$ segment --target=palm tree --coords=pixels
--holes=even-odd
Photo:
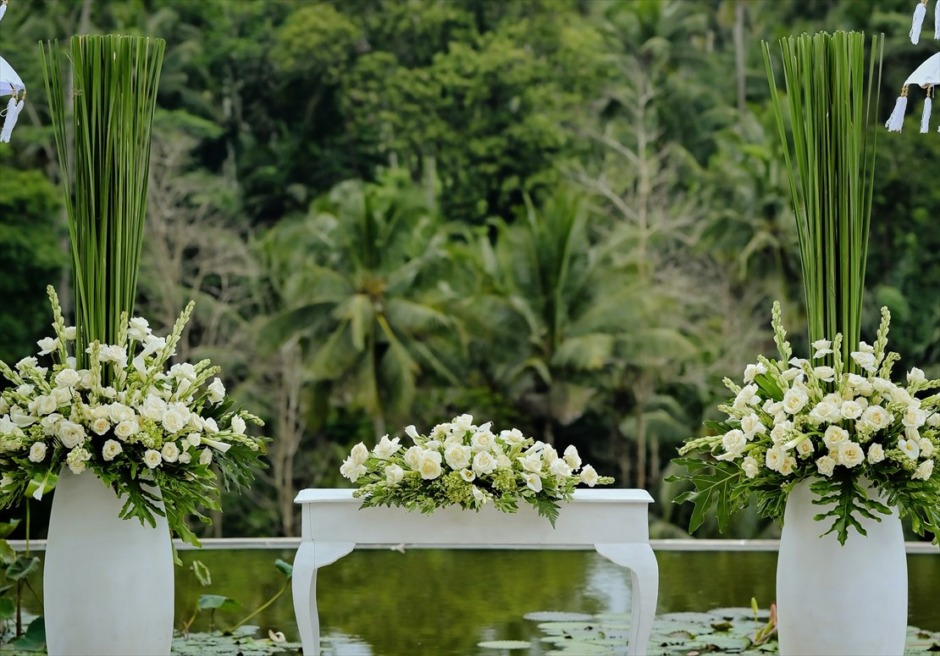
[[[284,221],[269,232],[266,239],[275,256],[271,274],[283,298],[285,309],[270,320],[267,339],[271,344],[282,344],[299,335],[303,340],[309,380],[335,396],[335,400],[361,408],[371,418],[377,439],[386,432],[386,420],[404,420],[410,411],[421,376],[435,375],[452,382],[462,340],[460,323],[455,319],[452,295],[446,285],[438,284],[448,266],[447,231],[438,214],[429,208],[423,191],[393,170],[378,185],[352,181],[339,184],[325,196],[314,202],[308,215],[298,220]]]

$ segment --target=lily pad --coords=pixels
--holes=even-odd
[[[571,612],[540,611],[525,614],[523,619],[539,622],[562,622],[566,621],[573,622],[588,622],[597,621],[596,617],[590,614]]]
[[[478,647],[489,649],[511,650],[522,649],[527,649],[531,647],[532,643],[528,641],[512,640],[496,640],[492,641],[486,641],[478,643]]]

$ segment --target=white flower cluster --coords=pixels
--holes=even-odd
[[[817,474],[831,478],[838,468],[854,469],[866,464],[873,468],[881,463],[905,472],[913,480],[928,480],[933,475],[940,431],[940,413],[935,402],[929,405],[915,395],[931,386],[923,371],[915,367],[907,373],[908,387],[899,386],[881,374],[886,357],[883,351],[863,342],[850,356],[864,375],[849,373],[838,375],[834,367],[812,363],[833,353],[830,340],[818,340],[812,344],[814,351],[812,362],[794,357],[786,363],[763,360],[745,367],[743,388],[725,381],[736,395],[730,405],[719,406],[729,417],[732,428],[722,435],[718,460],[738,461],[747,478],[757,478],[762,467],[785,476],[792,476],[806,463],[811,463]],[[768,396],[767,389],[776,390],[774,396]]]
[[[362,442],[355,446],[340,468],[341,474],[352,482],[366,481],[361,491],[367,500],[374,495],[402,506],[411,491],[420,496],[422,488],[437,506],[457,504],[467,508],[479,508],[489,502],[508,498],[529,500],[537,495],[554,498],[567,498],[577,484],[592,486],[613,482],[609,477],[601,477],[591,465],[584,465],[575,446],[568,446],[561,455],[551,445],[525,437],[517,428],[494,433],[490,422],[474,426],[472,415],[464,414],[435,427],[428,436],[421,436],[413,425],[406,427],[405,432],[415,444],[405,450],[399,438],[383,437],[371,452]],[[402,498],[396,499],[397,490],[401,490]]]
[[[40,500],[47,486],[40,482],[53,479],[64,464],[75,474],[82,474],[89,466],[101,470],[112,468],[151,470],[171,469],[174,476],[211,476],[207,469],[215,453],[224,454],[237,442],[256,452],[263,443],[246,434],[246,421],[260,422],[247,412],[224,412],[225,388],[209,361],[175,364],[166,368],[189,312],[185,313],[169,338],[155,336],[144,318],[134,318],[127,322],[125,343],[113,345],[94,343],[87,347],[89,368],[76,368],[76,359],[68,354],[77,334],[74,327],[65,327],[53,293],[56,336],[39,340],[39,356],[51,356],[54,365],[44,368],[35,357],[22,358],[13,368],[0,361],[0,372],[14,385],[0,396],[0,507],[8,506],[28,487],[33,497]]]

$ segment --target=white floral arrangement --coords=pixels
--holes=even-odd
[[[940,394],[928,392],[940,388],[940,380],[927,380],[923,371],[915,367],[906,374],[906,386],[891,381],[892,367],[900,357],[886,348],[891,314],[884,308],[875,344],[860,342],[850,356],[860,373],[847,373],[842,357],[842,336],[814,341],[812,359],[794,358],[781,322],[779,302],[774,304],[772,325],[781,359],[774,361],[762,357],[745,368],[743,387],[726,378],[724,383],[736,396],[718,409],[728,416],[724,421],[705,424],[716,434],[688,440],[678,454],[698,456],[676,459],[689,473],[669,478],[673,481],[690,481],[695,488],[677,497],[676,502],[692,501],[695,505],[689,531],[699,528],[710,510],[716,508],[720,531],[725,529],[731,514],[749,505],[754,494],[762,517],[782,518],[787,495],[800,480],[809,479],[818,504],[835,504],[815,518],[832,521],[827,533],[834,532],[843,544],[851,527],[864,534],[858,517],[877,518],[895,505],[919,535],[931,531],[935,544],[940,538],[940,476],[934,463],[940,450]],[[833,366],[819,362],[828,356]]]
[[[472,415],[465,414],[434,427],[428,436],[421,435],[413,425],[403,429],[415,444],[405,450],[399,437],[384,436],[371,452],[363,443],[357,444],[343,463],[339,472],[353,483],[361,482],[354,496],[363,500],[362,506],[399,506],[427,513],[451,505],[478,511],[491,502],[497,510],[509,513],[517,512],[520,501],[530,504],[554,526],[559,513],[559,501],[570,500],[576,487],[582,483],[590,487],[613,483],[613,478],[599,475],[591,465],[583,464],[576,448],[572,444],[560,456],[553,446],[524,436],[517,428],[494,433],[490,422],[474,426]]]
[[[216,471],[227,489],[248,486],[264,452],[267,438],[251,436],[246,431],[248,424],[264,425],[259,418],[243,410],[233,410],[217,368],[208,361],[168,365],[193,308],[192,303],[182,312],[169,337],[154,336],[145,318],[124,319],[117,345],[91,343],[88,347],[89,369],[77,369],[69,349],[74,349],[75,327],[66,327],[55,290],[48,288],[53,311],[55,336],[39,340],[39,356],[51,359],[51,366],[41,366],[38,357],[26,357],[11,367],[0,360],[0,372],[11,384],[0,395],[0,508],[15,507],[28,497],[38,499],[54,488],[64,466],[76,475],[95,475],[126,500],[120,516],[154,524],[154,515],[166,515],[171,531],[189,543],[200,544],[185,522],[190,516],[208,524],[209,518],[199,511],[220,509]]]

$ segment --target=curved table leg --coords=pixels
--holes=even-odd
[[[304,656],[320,656],[319,622],[316,595],[316,573],[319,568],[330,564],[351,552],[356,543],[327,543],[308,541],[302,541],[294,560],[292,578],[292,592],[296,618],[301,640]]]
[[[595,548],[598,553],[616,564],[630,569],[632,582],[632,596],[630,641],[628,653],[633,656],[647,653],[649,641],[657,604],[659,583],[657,562],[652,548],[647,544],[596,544]]]

